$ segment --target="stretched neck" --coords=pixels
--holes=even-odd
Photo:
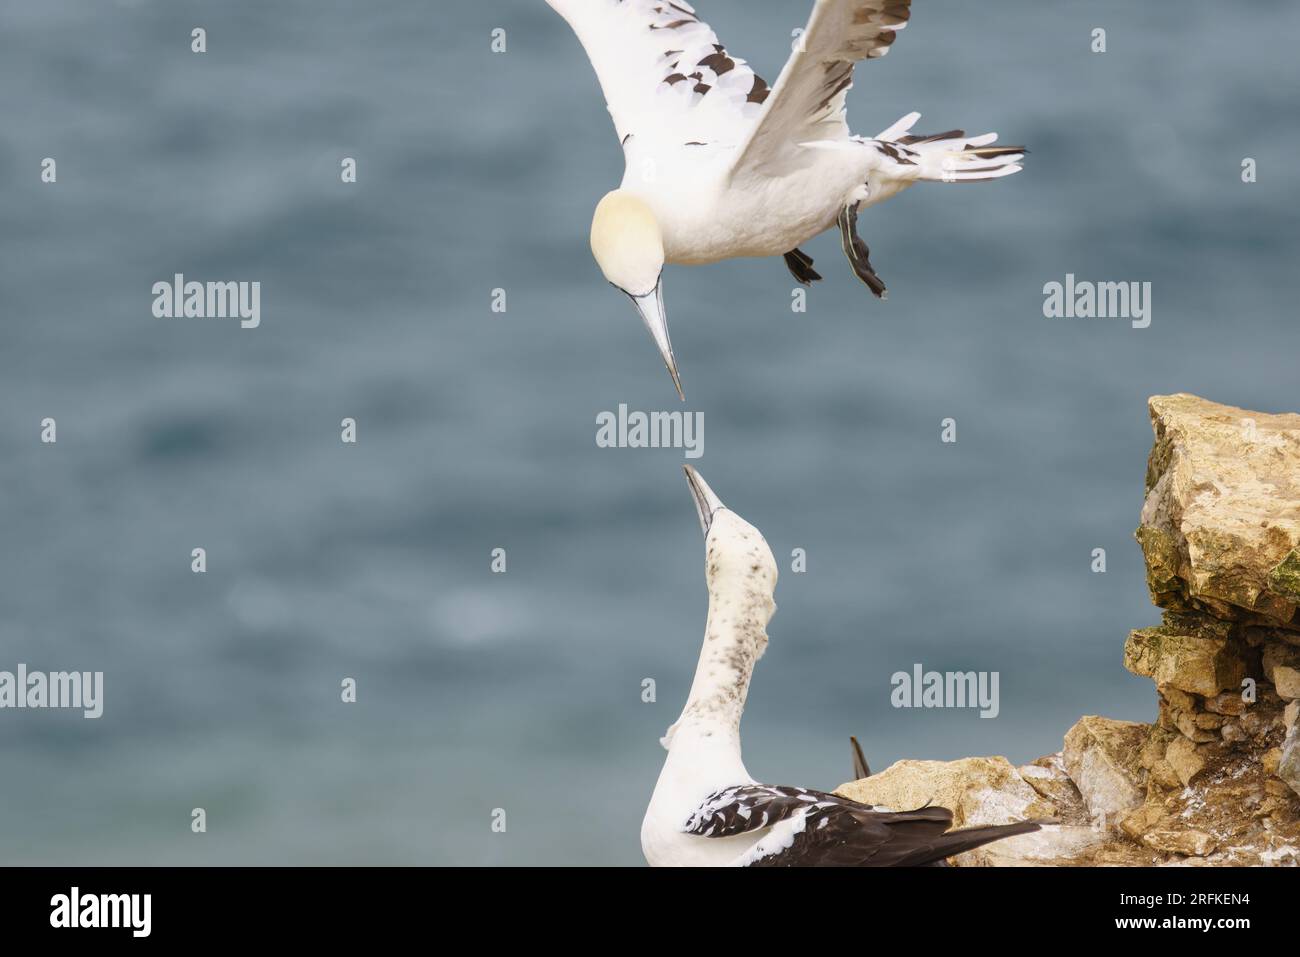
[[[714,744],[739,743],[739,726],[754,665],[767,645],[766,626],[775,608],[769,591],[744,583],[711,591],[705,637],[687,703],[674,729],[673,741],[711,739]]]

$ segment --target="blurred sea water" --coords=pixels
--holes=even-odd
[[[679,408],[662,364],[628,304],[605,284],[586,249],[590,209],[621,177],[621,155],[587,60],[568,26],[543,3],[45,1],[0,7],[0,400],[0,668],[103,670],[105,713],[0,711],[0,862],[27,864],[284,863],[639,864],[638,825],[663,758],[657,739],[683,703],[703,628],[702,542],[676,450],[598,449],[595,419],[602,410]],[[726,502],[763,530],[783,567],[769,649],[758,669],[743,727],[748,768],[762,780],[832,788],[849,776],[848,734],[858,734],[872,763],[996,753],[1020,762],[1054,750],[1081,713],[1151,720],[1151,687],[1120,666],[1126,630],[1155,622],[1134,540],[1149,438],[1146,396],[1183,390],[1260,411],[1297,410],[1297,128],[1294,116],[1294,3],[1081,4],[915,0],[911,24],[885,60],[860,65],[848,105],[855,130],[869,136],[915,108],[924,131],[993,129],[1033,150],[1024,174],[984,186],[922,186],[863,215],[860,228],[891,296],[880,304],[853,278],[832,234],[806,245],[823,275],[803,315],[790,312],[790,277],[778,259],[666,270],[665,293],[688,402],[708,423],[700,469]],[[700,0],[699,10],[733,51],[773,83],[808,4]],[[1001,714],[892,709],[889,675],[919,662],[928,668],[1001,672]],[[151,285],[174,275],[261,282],[263,323],[153,319]],[[1153,283],[1153,324],[1043,318],[1043,285],[1066,277]],[[357,158],[358,183],[339,183],[341,157]],[[58,420],[58,444],[38,443],[42,418]],[[358,420],[358,444],[339,442],[342,418]],[[190,53],[192,27],[207,28],[208,53]],[[943,418],[958,420],[957,444],[938,442]],[[40,183],[42,158],[57,159],[58,184]],[[357,679],[357,704],[339,702],[342,678]],[[807,550],[807,573],[788,572],[792,548]],[[207,809],[208,833],[190,833],[193,807]],[[1092,28],[1107,29],[1108,52],[1089,52]],[[1258,183],[1241,183],[1242,158],[1258,160]],[[191,574],[190,549],[202,546],[209,571]],[[1108,550],[1107,573],[1089,571],[1095,547]],[[508,312],[489,310],[494,288],[508,290]],[[508,553],[507,574],[490,572],[495,547]],[[507,833],[490,830],[494,807],[508,812]],[[507,53],[489,50],[496,27],[507,30]],[[655,678],[657,702],[641,701],[642,679]]]

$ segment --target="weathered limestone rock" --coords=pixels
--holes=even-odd
[[[1220,731],[1221,738],[1226,745],[1233,747],[1247,746],[1250,742],[1252,737],[1242,725],[1240,721],[1228,721]]]
[[[1080,792],[1065,770],[1060,753],[1040,758],[1030,764],[1020,766],[1017,770],[1021,778],[1027,783],[1043,798],[1053,806],[1057,817],[1081,823],[1087,819],[1087,810]]]
[[[1205,700],[1204,705],[1207,710],[1216,714],[1236,717],[1244,713],[1246,709],[1246,704],[1239,692],[1227,691]]]
[[[1295,599],[1300,595],[1300,551],[1293,549],[1281,562],[1270,571],[1269,578],[1270,587],[1277,593]]]
[[[1247,673],[1242,643],[1233,638],[1231,625],[1194,615],[1166,613],[1162,626],[1133,630],[1125,646],[1124,666],[1135,674],[1151,678],[1161,687],[1206,696],[1214,696],[1223,691],[1239,688]]]
[[[1273,684],[1276,692],[1280,697],[1288,701],[1300,700],[1300,649],[1287,644],[1271,643],[1264,647],[1262,664],[1265,675]]]
[[[1149,587],[1156,604],[1173,609],[1200,608],[1223,620],[1246,621],[1294,630],[1300,629],[1300,420],[1300,414],[1270,415],[1212,403],[1189,394],[1152,397],[1148,404],[1156,439],[1148,462],[1145,499],[1137,536],[1146,557]]]
[[[1039,831],[1009,838],[989,844],[958,856],[955,860],[959,866],[1057,866],[1070,863],[1091,863],[1085,857],[1106,843],[1105,835],[1096,829],[1083,825],[1044,825]]]
[[[955,827],[1005,823],[1054,817],[1055,809],[1021,778],[1014,767],[1003,757],[972,757],[949,762],[916,760],[900,761],[871,777],[841,785],[835,793],[861,802],[901,810],[914,809],[930,803],[953,811]]]
[[[1287,784],[1296,795],[1300,795],[1300,722],[1291,725],[1283,744],[1276,773],[1279,778]]]
[[[1242,630],[1242,635],[1247,643],[1253,647],[1261,647],[1270,643],[1282,643],[1300,647],[1300,630],[1261,627],[1256,625],[1246,625]]]
[[[1151,830],[1144,834],[1141,839],[1144,844],[1163,853],[1202,857],[1208,855],[1217,847],[1217,843],[1212,836],[1202,831],[1191,829],[1180,830],[1171,828]]]
[[[1173,769],[1183,785],[1188,785],[1205,769],[1207,762],[1205,753],[1193,742],[1182,736],[1173,739],[1166,753],[1166,759]]]
[[[1194,712],[1200,710],[1202,700],[1199,696],[1185,692],[1171,685],[1163,684],[1157,684],[1157,690],[1160,698],[1170,706],[1181,711]]]
[[[1144,776],[1139,756],[1151,730],[1150,725],[1086,715],[1065,735],[1063,761],[1067,772],[1078,788],[1090,813],[1095,817],[1113,818],[1142,803],[1145,796]]]
[[[1262,755],[1260,763],[1261,767],[1265,774],[1270,775],[1276,775],[1280,765],[1282,754],[1282,750],[1280,747],[1271,749]]]
[[[1239,717],[1226,719],[1220,731],[1222,742],[1238,750],[1246,750],[1261,754],[1269,748],[1280,743],[1286,729],[1284,709],[1287,704],[1276,695],[1266,682],[1260,682],[1255,700],[1246,702],[1246,711]]]
[[[1123,817],[1120,823],[1121,830],[1133,840],[1140,841],[1145,834],[1157,828],[1165,819],[1165,810],[1157,803],[1146,803],[1133,810]]]
[[[1199,730],[1217,730],[1222,727],[1226,720],[1223,716],[1205,712],[1199,712],[1191,715],[1195,727]]]
[[[1139,752],[1139,762],[1140,766],[1149,770],[1158,762],[1163,760],[1169,744],[1175,735],[1175,732],[1157,726],[1152,728],[1147,738]]]
[[[1228,719],[1220,715],[1197,710],[1185,711],[1170,704],[1161,695],[1159,724],[1163,727],[1176,728],[1185,738],[1201,743],[1219,739],[1219,731]]]
[[[1181,779],[1171,763],[1166,759],[1162,759],[1150,769],[1149,792],[1162,788],[1166,790],[1178,787],[1182,785]]]
[[[1153,866],[1247,866],[1300,864],[1300,415],[1263,415],[1179,395],[1150,399],[1155,442],[1148,464],[1146,495],[1137,536],[1146,558],[1148,586],[1156,603],[1165,609],[1161,626],[1132,631],[1125,646],[1124,664],[1130,671],[1153,679],[1159,695],[1154,725],[1087,716],[1068,731],[1063,751],[1015,769],[1000,757],[951,762],[902,762],[873,778],[843,786],[840,792],[866,802],[905,809],[931,802],[952,808],[958,826],[1052,817],[1040,831],[999,841],[953,859],[961,865]]]
[[[1172,767],[1165,758],[1169,743],[1177,733],[1173,730],[1157,726],[1152,728],[1139,753],[1138,759],[1140,766],[1148,771],[1147,785],[1149,799],[1153,791],[1183,786]]]

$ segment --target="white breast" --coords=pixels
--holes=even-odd
[[[683,833],[685,824],[710,795],[732,786],[754,783],[741,761],[738,737],[723,726],[712,730],[704,723],[682,728],[676,733],[643,821],[641,835],[643,852],[651,866],[722,866],[733,862],[765,835],[768,829],[726,838],[711,838]]]
[[[751,177],[733,183],[727,180],[734,150],[705,147],[685,147],[668,155],[643,156],[629,148],[622,187],[641,197],[653,210],[663,233],[666,261],[679,264],[702,264],[740,257],[780,256],[831,226],[850,193],[861,186],[865,173],[865,152],[808,150],[806,164],[783,171],[779,176]]]

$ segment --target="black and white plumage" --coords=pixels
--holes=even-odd
[[[753,867],[794,866],[921,866],[941,864],[949,857],[994,840],[1038,830],[1039,824],[1026,822],[951,831],[952,811],[934,806],[901,812],[878,809],[831,793],[795,787],[739,785],[711,794],[687,821],[685,832],[712,839],[768,830],[737,863]]]
[[[687,465],[686,473],[706,538],[706,574],[710,600],[703,647],[685,708],[661,741],[669,752],[642,824],[642,847],[651,865],[810,866],[917,866],[943,863],[946,858],[994,840],[1039,829],[1036,823],[1026,822],[951,831],[952,813],[938,806],[900,812],[876,808],[825,791],[763,784],[751,778],[741,759],[739,725],[754,665],[767,645],[766,625],[775,609],[776,562],[760,532],[722,504],[697,471]],[[867,771],[865,760],[855,745],[854,770]]]
[[[845,104],[857,61],[882,58],[909,21],[912,0],[815,0],[812,13],[775,85],[769,88],[744,60],[731,53],[685,0],[547,0],[573,28],[592,62],[624,153],[625,171],[619,188],[605,195],[596,208],[591,231],[592,252],[606,279],[631,298],[656,343],[680,393],[681,387],[662,304],[661,275],[664,263],[701,264],[739,257],[782,256],[800,283],[820,278],[799,245],[829,228],[839,227],[855,273],[882,299],[885,290],[843,210],[857,212],[922,181],[956,183],[999,178],[1020,171],[1023,147],[992,147],[996,134],[967,137],[960,129],[928,137],[909,133],[919,114],[910,113],[873,138],[854,136],[847,125]]]

